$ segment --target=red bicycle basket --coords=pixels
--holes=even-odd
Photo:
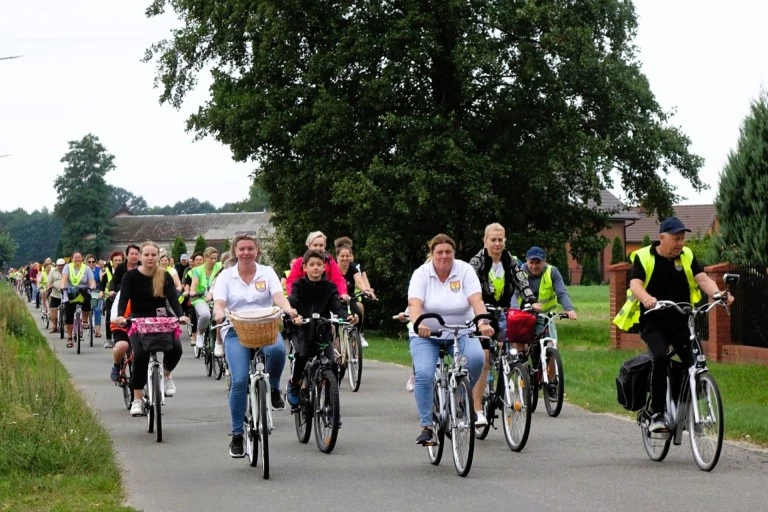
[[[531,343],[534,337],[537,320],[536,315],[528,312],[517,309],[509,309],[507,312],[507,323],[506,332],[508,341],[514,343]]]

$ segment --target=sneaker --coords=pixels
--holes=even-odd
[[[110,380],[113,382],[117,382],[119,378],[120,370],[120,365],[116,364],[113,363],[110,374]]]
[[[285,409],[285,403],[282,397],[282,392],[278,389],[273,389],[271,392],[271,404],[273,410],[281,410]]]
[[[130,414],[135,417],[138,416],[144,416],[145,412],[143,404],[143,401],[139,399],[140,400],[134,400],[131,405]]]
[[[200,335],[198,335],[195,340],[194,342],[194,346],[199,349],[202,349],[204,346],[204,336]]]
[[[408,378],[408,379],[406,383],[406,388],[408,392],[414,392],[415,386],[415,378],[413,374]]]
[[[359,336],[362,348],[367,348],[369,345],[367,341],[362,333],[360,333]]]
[[[664,413],[655,413],[651,418],[648,429],[651,432],[664,432],[668,430],[667,422]]]
[[[111,340],[106,340],[104,344],[104,348],[107,349],[115,348],[114,347],[114,342]]]
[[[176,388],[171,376],[164,378],[164,395],[167,397],[173,397],[176,393]]]
[[[424,446],[433,446],[437,445],[437,440],[431,428],[424,427],[417,439],[416,444]]]
[[[483,411],[477,411],[476,414],[475,426],[478,427],[483,427],[487,425],[488,423]]]
[[[243,443],[244,439],[242,434],[236,434],[232,436],[232,439],[229,445],[229,453],[232,458],[241,458],[245,456],[244,446]]]
[[[288,382],[287,391],[287,400],[290,405],[294,408],[298,407],[300,403],[299,388]]]
[[[224,357],[225,353],[224,352],[224,347],[223,343],[216,343],[214,349],[214,355],[215,357],[220,358]]]

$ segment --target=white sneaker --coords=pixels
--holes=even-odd
[[[487,425],[488,423],[483,411],[476,411],[476,415],[475,426],[478,427],[482,427]]]
[[[415,386],[415,378],[413,374],[412,374],[407,381],[406,386],[407,391],[410,392],[414,392]]]
[[[190,341],[190,345],[194,347],[196,346],[196,334],[192,334],[191,337]]]
[[[173,397],[176,393],[176,388],[174,383],[171,377],[164,377],[164,395],[167,397]]]
[[[142,400],[138,399],[139,400],[134,400],[131,404],[130,414],[135,417],[138,416],[144,416],[145,413]]]
[[[204,336],[202,335],[198,335],[196,338],[195,343],[195,347],[199,349],[202,349],[204,346]]]
[[[369,345],[363,334],[361,333],[359,337],[360,337],[361,347],[363,348],[367,348]]]
[[[216,343],[214,349],[214,356],[218,358],[224,357],[225,353],[224,352],[224,347],[223,343]]]

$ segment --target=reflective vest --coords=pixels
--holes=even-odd
[[[537,297],[537,302],[542,305],[541,312],[547,312],[557,308],[557,298],[552,281],[551,274],[552,265],[548,265],[542,274]],[[521,307],[524,299],[521,295],[518,300]]]
[[[69,270],[68,274],[69,278],[68,281],[68,285],[74,287],[79,287],[80,284],[87,272],[87,266],[84,264],[81,265],[79,274],[77,274],[73,263],[68,264]],[[84,302],[84,297],[79,292],[75,298],[70,297],[69,300],[73,303],[79,303]]]
[[[205,302],[205,297],[200,296],[208,291],[211,282],[216,276],[223,266],[221,262],[216,262],[213,266],[210,277],[206,276],[205,264],[195,268],[194,270],[198,277],[198,284],[195,292],[198,296],[192,302],[193,305],[199,302]]]
[[[628,288],[626,301],[612,322],[622,330],[627,331],[640,322],[640,302]],[[675,266],[680,265],[684,270],[689,287],[690,293],[690,301],[691,305],[697,304],[702,298],[701,293],[695,280],[692,271],[693,252],[688,248],[684,247],[680,255],[675,261]],[[630,260],[633,264],[636,257],[640,258],[640,261],[645,271],[644,288],[649,284],[655,263],[655,257],[651,252],[651,246],[646,246],[630,254]]]
[[[106,282],[106,286],[108,290],[108,288],[113,276],[110,266],[105,266]]]
[[[47,285],[47,280],[48,276],[46,271],[42,270],[41,272],[40,287],[41,288],[45,289]]]
[[[494,273],[492,269],[488,272],[488,278],[493,290],[493,294],[496,301],[500,300],[501,297],[504,291],[505,281],[505,272],[502,266],[502,273],[498,278]]]

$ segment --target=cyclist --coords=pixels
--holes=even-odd
[[[345,280],[347,291],[353,290],[358,291],[366,291],[372,299],[376,298],[374,291],[367,279],[364,272],[361,271],[360,265],[354,262],[354,256],[352,250],[352,240],[347,237],[342,237],[334,241],[335,252],[337,257],[339,270]],[[364,307],[361,301],[353,299],[350,304],[351,311],[359,316],[360,320],[357,325],[358,330],[360,337],[361,345],[364,349],[368,344],[362,332],[362,328],[364,317]]]
[[[61,303],[62,295],[63,268],[67,264],[63,258],[57,258],[56,265],[49,273],[47,283],[47,295],[49,298],[49,309],[50,327],[49,332],[53,333],[57,332],[58,313],[58,309]]]
[[[65,303],[65,327],[67,335],[67,348],[73,347],[72,334],[74,316],[77,304],[81,304],[82,308],[82,320],[83,326],[88,324],[91,307],[91,295],[90,290],[97,288],[92,270],[83,262],[83,255],[79,252],[74,252],[72,256],[72,262],[65,266],[62,272],[63,277],[62,282],[62,288],[66,290],[67,300]]]
[[[317,250],[324,254],[325,264],[326,279],[330,281],[336,285],[341,300],[347,302],[349,298],[346,282],[338,267],[336,262],[329,253],[326,252],[326,243],[327,237],[320,231],[314,231],[309,234],[306,240],[307,249]],[[305,275],[303,268],[303,257],[296,257],[291,263],[290,271],[286,279],[286,293],[290,296],[292,288],[292,283]]]
[[[484,246],[469,262],[473,268],[481,284],[483,303],[499,307],[509,307],[514,292],[520,293],[527,303],[536,303],[536,298],[528,283],[527,276],[522,270],[516,257],[505,249],[506,240],[504,227],[498,223],[493,223],[486,226],[483,240]],[[490,344],[487,340],[481,340],[485,359],[482,371],[479,380],[473,388],[473,397],[477,418],[475,425],[480,426],[487,426],[487,420],[482,410],[482,397],[490,368],[490,358],[489,354]],[[506,316],[502,314],[498,316],[499,322],[498,340],[506,335]]]
[[[631,295],[614,322],[618,324],[630,317],[639,317],[642,339],[647,344],[653,358],[651,376],[651,421],[648,428],[652,432],[660,432],[669,429],[665,413],[666,406],[667,350],[671,344],[680,357],[686,369],[691,365],[689,344],[689,334],[686,317],[671,309],[655,312],[649,315],[641,314],[655,306],[657,300],[670,300],[676,302],[688,302],[694,305],[701,300],[701,290],[711,297],[721,293],[716,284],[704,271],[690,249],[685,246],[685,233],[690,232],[677,217],[669,217],[660,223],[659,240],[632,253],[630,257],[633,263],[630,280]],[[733,298],[729,293],[728,302],[732,302]]]
[[[331,338],[330,325],[326,324],[312,332],[312,323],[302,325],[302,317],[310,318],[315,313],[325,318],[329,317],[331,312],[341,317],[346,317],[349,322],[356,323],[358,318],[355,314],[348,315],[347,308],[340,300],[337,287],[324,278],[326,267],[326,256],[322,251],[309,249],[302,258],[302,264],[304,276],[294,282],[287,301],[299,312],[294,321],[295,325],[300,325],[295,355],[293,373],[288,384],[288,402],[293,407],[297,407],[300,401],[299,396],[302,375],[307,362],[315,355],[319,344],[326,342],[326,355],[329,359],[334,360],[333,348],[330,342]]]
[[[119,379],[120,366],[124,357],[130,349],[130,341],[127,333],[127,329],[114,323],[114,319],[118,316],[117,311],[118,295],[121,289],[123,277],[129,272],[139,267],[140,263],[140,246],[133,244],[129,244],[126,248],[126,256],[125,261],[115,267],[113,278],[109,283],[108,288],[108,294],[113,302],[110,315],[112,321],[111,325],[114,345],[112,350],[113,362],[110,372],[110,378],[114,383]]]
[[[234,312],[276,305],[293,316],[297,313],[290,305],[283,294],[279,279],[271,267],[257,263],[260,253],[258,238],[255,234],[241,233],[235,235],[231,247],[237,261],[232,266],[223,270],[217,278],[213,292],[214,302],[214,314],[217,324],[221,324],[225,317],[225,309]],[[225,327],[221,330],[231,377],[231,387],[229,395],[229,405],[231,416],[231,441],[229,447],[230,456],[236,458],[244,457],[243,436],[243,424],[247,403],[247,386],[251,356],[250,349],[241,345],[234,328]],[[280,392],[280,379],[287,358],[282,337],[279,332],[275,343],[262,349],[266,359],[266,372],[270,374],[271,400],[273,409],[278,410],[284,409],[285,405]]]
[[[124,254],[119,251],[115,251],[110,255],[109,262],[104,265],[100,280],[98,297],[102,300],[104,304],[106,339],[104,346],[106,350],[114,347],[111,319],[111,312],[114,300],[115,291],[109,291],[109,287],[114,275],[115,269],[123,262]]]
[[[32,293],[31,296],[31,301],[36,303],[36,308],[40,306],[37,302],[37,281],[39,270],[39,262],[31,262],[28,268],[27,279],[31,288]]]
[[[197,252],[192,255],[190,263],[182,277],[182,283],[184,290],[182,294],[186,299],[182,301],[185,312],[190,318],[191,332],[192,332],[190,342],[191,346],[196,346],[197,328],[197,317],[195,309],[192,305],[190,297],[192,278],[192,270],[197,267],[203,264],[203,255],[201,252]]]
[[[430,259],[414,271],[408,287],[408,307],[411,320],[415,321],[424,313],[436,313],[442,316],[447,324],[455,324],[471,320],[476,314],[488,313],[483,302],[481,286],[473,267],[465,262],[455,259],[455,241],[445,234],[438,234],[429,241]],[[439,325],[433,318],[420,323],[417,333],[410,328],[410,350],[414,368],[416,405],[422,430],[416,442],[427,447],[437,443],[432,427],[433,380],[435,365],[441,346],[446,347],[450,341],[450,333],[444,333],[438,337],[431,337],[431,331],[439,329]],[[462,330],[459,342],[461,350],[468,359],[467,368],[470,374],[470,384],[477,382],[483,367],[483,351],[479,341],[468,337],[472,329]],[[490,337],[495,333],[489,321],[479,321],[479,329],[482,335]]]
[[[52,262],[50,258],[46,258],[37,276],[37,283],[36,306],[40,307],[41,303],[46,310],[47,300],[47,287],[48,275],[52,268]]]
[[[191,282],[189,296],[196,313],[197,319],[197,326],[196,347],[199,349],[203,348],[205,331],[210,323],[211,315],[210,309],[208,303],[210,299],[208,295],[211,282],[222,268],[222,264],[218,260],[218,250],[213,247],[207,247],[203,253],[204,263],[195,267],[190,273],[191,277]]]
[[[126,272],[122,281],[117,308],[117,315],[113,322],[119,326],[126,326],[127,321],[125,317],[128,304],[130,300],[130,315],[134,317],[148,317],[165,316],[168,304],[180,321],[188,321],[188,318],[184,316],[177,299],[177,293],[171,276],[157,265],[159,249],[156,243],[147,240],[140,247],[141,266]],[[132,378],[133,400],[130,412],[132,416],[144,415],[142,400],[147,377],[146,369],[149,362],[149,353],[145,351],[136,338],[131,338],[131,349],[133,353],[133,365]],[[182,350],[180,339],[176,338],[172,350],[164,353],[163,363],[164,369],[164,389],[166,398],[175,396],[176,390],[171,374],[181,358]],[[158,316],[158,312],[164,313]]]
[[[161,251],[161,255],[159,261],[159,266],[164,270],[170,274],[174,282],[177,292],[181,293],[183,289],[178,273],[174,267],[170,265],[170,258],[167,253]]]
[[[103,303],[102,297],[97,294],[97,296],[91,298],[91,307],[93,312],[94,336],[97,337],[101,337],[101,318]],[[93,273],[95,282],[101,284],[102,268],[97,265],[96,257],[92,254],[88,254],[85,259],[87,264]]]
[[[190,264],[189,257],[186,253],[180,255],[179,261],[174,267],[180,280],[182,279]]]

